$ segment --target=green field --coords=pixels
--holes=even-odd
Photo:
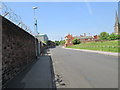
[[[97,42],[93,42],[83,43],[71,46],[66,47],[69,48],[81,49],[94,50],[102,51],[113,52],[120,52],[120,47],[118,43],[120,43],[120,41],[116,40],[114,41],[105,41]]]

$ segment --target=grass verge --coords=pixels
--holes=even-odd
[[[120,46],[119,45],[120,41],[116,40],[114,41],[108,41],[94,42],[83,43],[76,45],[66,47],[68,48],[81,49],[94,50],[102,51],[113,52],[119,52],[120,54]]]

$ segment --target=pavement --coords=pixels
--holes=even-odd
[[[97,53],[102,54],[115,56],[120,56],[120,53],[108,52],[102,51],[90,50],[82,49],[78,49],[68,48],[62,47],[62,48],[71,50],[75,50],[87,52]]]
[[[41,56],[34,62],[25,69],[14,78],[6,85],[6,88],[53,88],[54,84],[53,86],[53,75],[52,71],[53,69],[51,65],[52,61],[51,63],[51,59],[49,55],[49,54],[48,50],[47,53],[45,53]]]
[[[56,83],[57,88],[92,88],[118,88],[118,57],[114,56],[110,56],[102,54],[89,52],[85,52],[77,50],[64,49],[64,48],[57,46],[59,47],[53,48],[55,49],[50,49],[51,56],[53,63],[55,75],[60,77],[61,81],[65,83],[64,86],[57,82]]]

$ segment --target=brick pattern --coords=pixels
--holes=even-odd
[[[15,25],[11,22],[4,18],[2,18],[2,57],[3,55],[2,60],[2,84],[4,85],[11,79],[15,76],[22,70],[26,67],[25,66],[34,60],[36,55],[34,54],[36,54],[35,49],[35,38],[31,35],[17,26]]]
[[[1,90],[2,86],[2,17],[0,17],[0,90]]]
[[[65,35],[65,42],[67,42],[63,45],[66,46],[64,47],[71,46],[73,45],[72,40],[75,38],[71,35],[69,33],[66,37]]]

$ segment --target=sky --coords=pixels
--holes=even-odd
[[[5,2],[6,5],[14,11],[14,13],[15,13],[21,17],[23,22],[29,27],[31,28],[32,32],[34,32],[34,16],[32,7],[34,7],[35,6],[39,8],[36,10],[36,14],[38,26],[38,32],[41,34],[47,34],[49,39],[52,40],[59,40],[64,39],[64,38],[67,34],[71,34],[74,36],[86,33],[88,35],[97,35],[101,33],[99,32],[105,32],[112,33],[114,30],[115,16],[116,12],[118,9],[118,3],[116,2]]]

